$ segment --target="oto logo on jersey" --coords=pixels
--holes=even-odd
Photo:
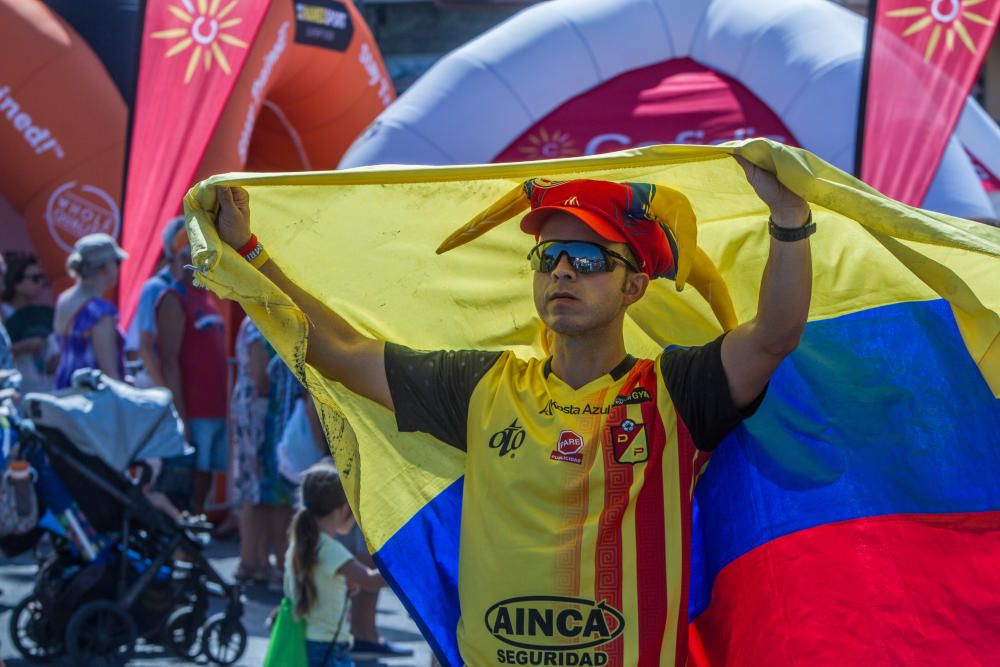
[[[498,431],[492,435],[489,441],[489,448],[499,450],[499,456],[503,457],[510,453],[512,458],[514,457],[513,451],[519,449],[522,445],[526,437],[526,433],[523,427],[517,424],[516,417],[507,427]]]

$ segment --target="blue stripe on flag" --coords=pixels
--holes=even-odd
[[[458,479],[417,512],[404,526],[393,535],[373,557],[384,577],[401,600],[444,667],[462,665],[455,637],[460,611],[457,588],[458,572],[459,538],[464,481],[463,477]]]
[[[883,514],[973,512],[1000,508],[1000,406],[969,355],[947,301],[937,300],[895,304],[808,324],[799,348],[780,366],[757,414],[723,440],[698,486],[692,535],[691,619],[706,609],[715,577],[723,567],[748,551],[783,535],[827,523]]]

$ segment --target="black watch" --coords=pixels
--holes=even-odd
[[[769,218],[769,232],[772,237],[779,241],[786,242],[793,242],[805,239],[816,232],[816,225],[813,221],[811,212],[810,210],[806,223],[801,227],[792,229],[777,226],[771,218]]]

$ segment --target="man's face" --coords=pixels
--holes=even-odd
[[[28,265],[25,269],[21,280],[17,287],[18,293],[31,303],[38,301],[46,289],[48,282],[45,275],[38,263],[33,263]]]
[[[638,294],[634,294],[634,274],[627,276],[627,270],[621,262],[614,262],[614,271],[582,274],[576,272],[564,254],[550,274],[535,272],[533,285],[535,306],[540,318],[555,333],[573,336],[590,333],[613,324],[619,319],[626,307],[639,298],[644,290],[644,282]],[[554,214],[543,223],[538,241],[555,240],[594,242],[627,256],[626,245],[607,241],[575,217],[560,212]]]

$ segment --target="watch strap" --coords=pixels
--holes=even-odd
[[[816,231],[816,224],[812,219],[812,214],[810,210],[806,223],[802,226],[794,229],[777,226],[771,218],[769,218],[769,233],[776,240],[784,242],[793,242],[802,240],[807,238]]]

